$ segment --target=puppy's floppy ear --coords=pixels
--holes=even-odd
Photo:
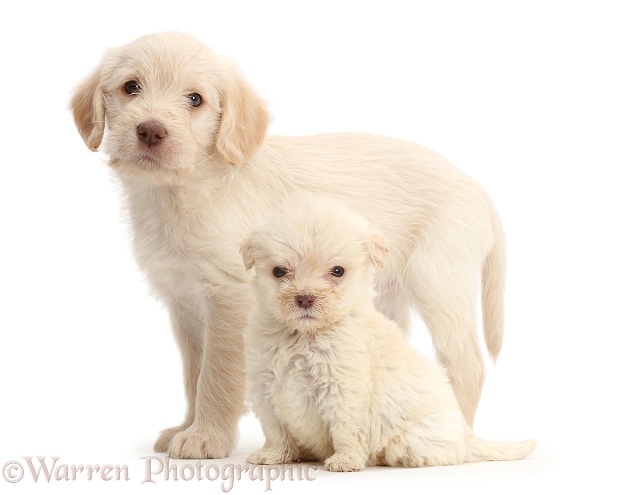
[[[241,164],[248,160],[260,146],[264,140],[269,122],[269,115],[264,102],[237,71],[233,68],[221,98],[222,113],[220,125],[215,144],[217,150],[228,163],[235,165]]]
[[[96,151],[100,145],[103,137],[105,122],[105,110],[101,85],[101,69],[98,67],[78,85],[71,99],[69,106],[73,114],[74,120],[80,134],[88,147],[92,151]]]
[[[240,249],[240,253],[242,257],[246,270],[250,269],[254,266],[257,246],[256,245],[256,234],[252,233],[241,245]]]
[[[370,258],[370,261],[378,268],[384,268],[389,250],[385,236],[381,233],[374,231],[372,231],[365,242],[365,246]]]

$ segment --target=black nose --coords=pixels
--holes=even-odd
[[[314,301],[314,296],[310,295],[298,295],[296,298],[296,302],[299,307],[306,309],[310,308],[313,305]]]
[[[150,147],[159,143],[166,137],[167,133],[166,129],[160,123],[153,121],[148,121],[141,124],[137,126],[137,133],[138,139],[142,142],[146,144]]]

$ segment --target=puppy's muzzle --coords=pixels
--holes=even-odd
[[[309,309],[314,304],[315,298],[313,295],[297,295],[295,299],[297,306],[304,309]]]
[[[167,135],[167,131],[165,127],[158,122],[154,121],[147,121],[138,125],[136,130],[138,139],[150,148],[162,142]]]

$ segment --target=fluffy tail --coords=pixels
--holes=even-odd
[[[504,298],[506,271],[506,243],[504,231],[498,214],[490,199],[488,199],[489,209],[494,238],[494,243],[484,262],[482,274],[482,293],[481,298],[484,336],[487,349],[491,357],[495,362],[501,350],[504,330]]]
[[[530,454],[536,446],[536,442],[532,439],[519,442],[487,441],[475,436],[470,429],[466,436],[466,447],[465,462],[494,461],[502,461],[522,459]]]

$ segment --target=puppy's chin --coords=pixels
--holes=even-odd
[[[313,333],[321,330],[325,328],[330,326],[330,323],[327,323],[324,321],[315,317],[309,316],[305,316],[293,319],[286,322],[287,326],[292,332]]]
[[[180,185],[187,181],[192,174],[193,170],[189,166],[177,165],[173,162],[165,161],[158,157],[147,153],[138,154],[131,159],[121,158],[111,158],[108,163],[110,167],[114,169],[118,175],[124,178],[142,182],[160,185]]]
[[[316,333],[328,329],[336,323],[340,318],[333,315],[317,314],[318,312],[313,313],[315,314],[310,313],[302,315],[280,314],[276,316],[291,332],[312,333]]]

